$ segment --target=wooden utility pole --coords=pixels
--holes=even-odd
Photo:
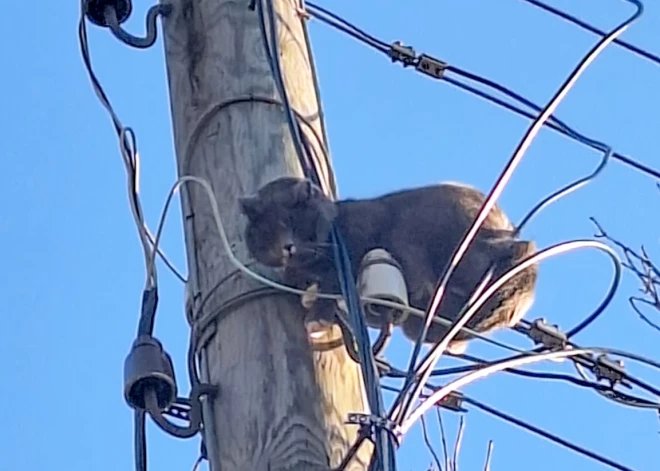
[[[299,297],[279,295],[253,298],[242,296],[261,286],[238,272],[226,256],[212,214],[209,200],[199,185],[188,184],[182,193],[185,230],[193,308],[196,312],[202,299],[209,297],[201,311],[206,314],[224,310],[200,355],[203,380],[218,387],[218,396],[204,404],[205,438],[212,470],[232,471],[325,470],[338,465],[357,436],[357,426],[344,424],[348,413],[368,411],[360,372],[343,347],[324,352],[312,351],[302,320],[303,314]],[[257,12],[249,8],[249,0],[168,0],[173,10],[163,21],[175,143],[179,175],[195,175],[210,182],[218,202],[224,226],[235,253],[242,260],[249,259],[243,241],[244,219],[239,212],[237,198],[282,175],[302,175],[283,108],[262,98],[280,101],[266,58]],[[282,70],[292,106],[321,134],[321,119],[302,22],[296,0],[274,0],[278,23]],[[348,469],[365,470],[371,454],[371,445],[364,444]],[[303,126],[317,150],[321,149],[312,134]],[[323,341],[340,336],[337,328]],[[324,162],[328,173],[332,171],[329,162]]]

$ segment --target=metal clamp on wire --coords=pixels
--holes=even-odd
[[[403,63],[404,67],[409,66],[416,66],[417,62],[417,57],[415,52],[413,48],[409,46],[405,46],[399,41],[394,41],[390,46],[389,55],[393,62],[399,62]]]
[[[155,5],[148,10],[146,21],[146,36],[143,38],[134,36],[124,30],[120,25],[127,20],[132,10],[132,5],[130,0],[87,0],[86,7],[86,17],[93,23],[102,27],[109,27],[113,34],[122,42],[132,47],[144,49],[152,46],[155,42],[157,38],[157,26],[156,22],[159,15],[166,16],[172,11],[172,4]]]
[[[558,348],[563,349],[566,345],[568,340],[567,335],[560,331],[557,325],[548,325],[543,317],[533,321],[527,331],[527,335],[537,344],[542,344],[548,349],[554,349]]]
[[[395,422],[389,419],[376,416],[371,414],[357,413],[352,413],[348,415],[346,423],[359,425],[362,430],[366,432],[366,437],[373,441],[374,439],[373,435],[377,429],[382,429],[386,431],[394,437],[396,437],[395,430],[396,426]]]
[[[217,388],[213,386],[201,384],[193,387],[190,398],[183,398],[179,397],[163,411],[151,412],[151,416],[156,423],[162,430],[171,435],[183,439],[192,437],[202,430],[202,426],[201,405],[200,400],[201,396],[206,395],[213,396],[216,392]],[[165,416],[168,416],[187,423],[185,426],[180,426],[170,422]]]
[[[592,371],[598,380],[608,380],[612,387],[616,384],[621,384],[631,389],[631,385],[624,381],[626,375],[623,360],[611,360],[605,353],[596,357],[595,362],[592,368]]]
[[[449,410],[456,412],[468,412],[463,406],[463,394],[458,392],[451,392],[451,393],[442,398],[440,401],[436,402],[436,405]]]
[[[432,57],[425,54],[421,54],[416,65],[416,70],[426,75],[428,75],[434,78],[439,79],[443,78],[444,72],[449,65],[445,62],[440,60]]]

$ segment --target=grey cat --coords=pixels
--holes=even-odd
[[[445,183],[399,191],[372,199],[332,201],[310,180],[284,176],[266,184],[254,195],[240,198],[240,209],[248,219],[245,236],[248,251],[257,261],[269,266],[284,268],[284,282],[304,290],[316,284],[321,292],[340,293],[330,236],[332,222],[336,223],[343,237],[356,277],[364,254],[375,248],[384,248],[401,264],[411,306],[425,311],[431,301],[435,287],[456,246],[475,218],[486,196],[477,190],[463,184]],[[494,280],[520,261],[535,252],[535,243],[513,238],[513,225],[496,205],[489,214],[451,278],[437,315],[451,320],[455,319],[491,265],[495,263]],[[533,265],[505,284],[468,322],[466,326],[481,333],[516,324],[533,304],[538,266]],[[424,320],[410,314],[401,326],[406,337],[416,341]],[[334,312],[334,301],[318,298],[312,305],[302,302],[312,312],[312,317]],[[450,344],[449,351],[456,353],[464,351],[470,335],[461,331]],[[444,325],[433,322],[424,342],[436,343],[446,331]],[[366,323],[372,327],[380,328],[384,318],[365,311]]]

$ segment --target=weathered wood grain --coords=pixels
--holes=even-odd
[[[303,324],[301,308],[296,298],[277,296],[249,301],[221,318],[205,352],[211,383],[219,386],[219,394],[212,404],[212,416],[204,418],[217,439],[208,445],[213,470],[325,470],[338,464],[357,435],[357,427],[343,424],[348,413],[367,410],[359,368],[350,360],[344,348],[321,353],[311,351]],[[226,232],[239,258],[248,260],[242,237],[245,222],[238,211],[237,196],[252,192],[269,180],[284,175],[301,175],[283,110],[278,106],[261,102],[245,102],[222,106],[228,100],[249,96],[278,98],[262,44],[257,13],[248,9],[249,0],[168,0],[174,11],[164,21],[165,44],[175,142],[179,174],[200,176],[210,182],[218,199]],[[235,271],[225,254],[212,216],[208,199],[198,186],[189,185],[185,192],[186,241],[194,298],[196,302],[227,277],[205,305],[204,312],[213,312],[228,299],[257,286],[240,274],[226,277]],[[302,28],[292,0],[274,2],[280,15],[280,44],[283,73],[293,106],[313,122],[320,135],[319,115]],[[364,445],[349,470],[365,470],[372,446]]]

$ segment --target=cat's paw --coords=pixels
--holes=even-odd
[[[318,296],[319,287],[318,283],[314,283],[309,286],[301,297],[301,302],[302,306],[306,309],[310,309],[318,298],[317,294]]]

